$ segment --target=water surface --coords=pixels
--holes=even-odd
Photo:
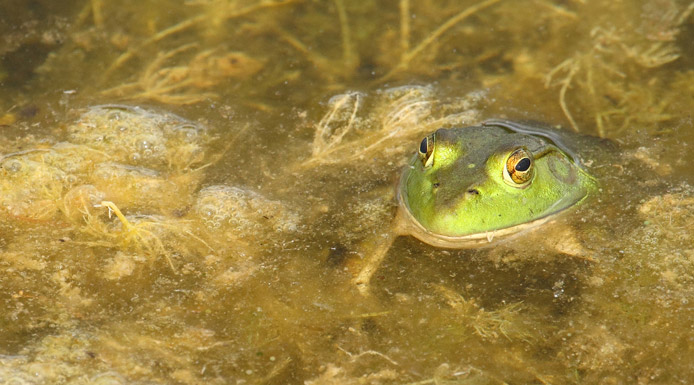
[[[694,294],[694,199],[692,163],[694,92],[694,5],[685,1],[441,1],[171,0],[106,2],[92,1],[5,1],[0,7],[0,267],[0,382],[15,384],[225,384],[229,383],[384,384],[632,384],[683,384],[694,382],[694,310],[690,302]],[[541,231],[542,244],[529,239],[506,247],[451,251],[433,248],[409,237],[397,237],[363,294],[351,281],[376,242],[388,236],[395,211],[393,189],[401,169],[424,135],[441,127],[479,123],[488,117],[541,121],[565,131],[596,137],[581,156],[601,182],[601,192],[592,201]]]

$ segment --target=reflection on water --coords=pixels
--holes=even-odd
[[[305,383],[310,384],[688,383],[694,381],[691,358],[694,251],[690,228],[694,228],[692,144],[694,3],[671,0],[634,2],[532,1],[407,1],[206,0],[109,3],[95,0],[60,3],[8,1],[0,5],[0,213],[0,304],[0,383],[145,384]],[[424,135],[440,127],[471,124],[497,117],[543,121],[571,131],[610,139],[608,143],[591,140],[580,155],[600,181],[602,190],[591,202],[539,231],[546,242],[525,241],[495,248],[443,251],[406,236],[395,240],[372,277],[368,295],[354,287],[353,277],[380,241],[391,236],[395,207],[393,188],[401,169]]]

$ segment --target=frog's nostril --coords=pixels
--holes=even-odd
[[[466,191],[468,192],[467,193],[471,195],[478,195],[481,193],[476,189],[470,189]]]

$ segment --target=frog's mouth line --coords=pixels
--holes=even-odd
[[[407,235],[411,235],[423,242],[436,247],[455,249],[477,248],[491,245],[503,240],[507,240],[514,236],[541,225],[555,218],[563,212],[561,211],[554,213],[533,221],[495,230],[460,236],[452,236],[435,233],[423,227],[419,222],[411,213],[405,202],[401,199],[399,194],[398,198],[401,216],[400,222],[401,232]]]

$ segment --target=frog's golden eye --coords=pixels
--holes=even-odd
[[[508,157],[504,171],[504,176],[505,180],[516,187],[526,187],[532,179],[534,174],[533,161],[532,155],[527,151],[523,149],[517,149]]]
[[[421,160],[424,167],[430,167],[433,163],[433,153],[435,145],[435,138],[434,134],[430,134],[421,141],[419,148],[419,155]]]

